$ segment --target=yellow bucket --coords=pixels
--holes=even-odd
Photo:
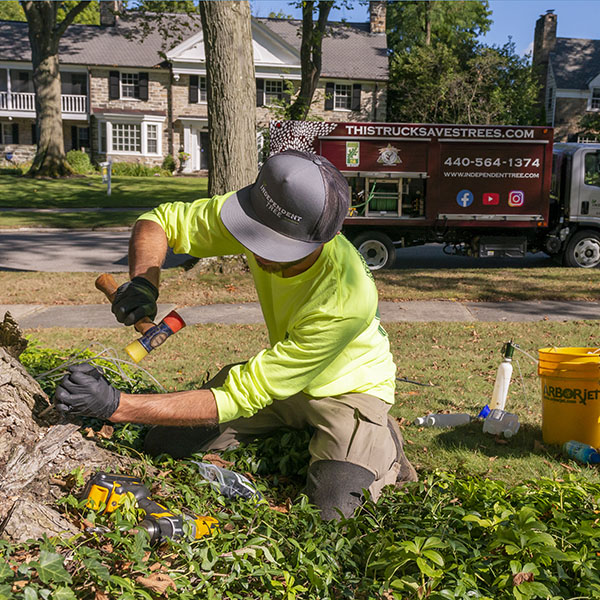
[[[544,442],[550,444],[561,444],[570,440],[576,440],[596,447],[600,447],[600,348],[544,348],[539,350],[538,374],[541,380],[542,402],[542,434]]]

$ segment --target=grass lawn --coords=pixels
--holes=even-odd
[[[190,201],[207,196],[207,179],[198,177],[112,177],[112,196],[106,196],[107,185],[102,183],[100,175],[80,176],[65,179],[49,180],[30,179],[19,175],[0,173],[0,208],[91,208],[152,207],[164,202],[179,201]],[[0,221],[3,225],[4,215],[0,212]]]
[[[476,269],[396,270],[374,273],[380,300],[398,302],[416,300],[488,301],[542,300],[565,300],[596,301],[600,300],[600,269],[593,270],[553,267],[534,269]],[[98,273],[64,273],[0,272],[0,304],[25,304],[29,303],[56,304],[99,303],[105,301],[93,286]],[[175,268],[163,271],[160,297],[162,302],[174,303],[180,306],[219,303],[254,302],[258,299],[249,273],[236,272],[220,274]],[[126,275],[122,273],[115,276],[118,282],[125,281]]]
[[[599,469],[578,466],[561,457],[557,447],[545,447],[542,442],[540,385],[535,364],[521,352],[516,353],[507,409],[519,415],[521,430],[507,443],[483,432],[480,422],[452,429],[423,428],[412,425],[414,418],[433,412],[466,412],[475,416],[490,399],[503,342],[512,339],[525,350],[536,357],[538,348],[553,346],[599,346],[600,340],[597,322],[579,322],[565,323],[546,322],[526,323],[386,323],[399,377],[435,386],[429,388],[399,381],[393,414],[401,419],[409,458],[422,474],[441,468],[460,474],[464,473],[497,479],[513,484],[529,478],[546,477],[563,477],[572,472],[579,472],[595,482],[600,482]],[[196,325],[185,329],[155,352],[147,356],[139,366],[149,370],[169,391],[198,388],[208,371],[213,375],[224,365],[246,359],[268,345],[266,330],[262,325]],[[96,348],[107,346],[118,350],[121,357],[126,358],[123,349],[133,338],[132,332],[124,329],[75,329],[54,328],[27,331],[43,345],[67,351],[94,343]]]
[[[110,227],[131,227],[143,211],[139,209],[131,211],[107,212],[38,212],[0,211],[0,228],[6,229],[19,228],[47,228],[88,229],[92,230]]]

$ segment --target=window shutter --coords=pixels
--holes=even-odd
[[[334,82],[327,82],[325,90],[325,103],[324,110],[333,110],[334,106]]]
[[[79,149],[78,146],[78,136],[77,127],[72,125],[71,130],[71,145],[72,149],[76,150]]]
[[[17,123],[13,123],[12,126],[12,132],[13,144],[19,144],[19,128]]]
[[[191,104],[198,103],[199,99],[199,76],[195,75],[190,75],[189,94],[189,103]]]
[[[36,123],[31,124],[31,134],[32,144],[37,144],[38,142],[38,129]]]
[[[355,111],[359,111],[361,107],[361,84],[353,84],[352,95],[351,110]]]
[[[257,79],[256,82],[256,105],[257,107],[264,106],[264,80],[262,79]]]
[[[148,101],[148,72],[139,72],[139,99],[144,101]]]
[[[113,100],[115,99],[119,99],[120,95],[120,75],[118,71],[111,71],[109,74],[109,99]]]

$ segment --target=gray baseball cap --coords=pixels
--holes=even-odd
[[[350,195],[347,182],[337,168],[324,157],[301,151],[289,150],[270,157],[264,164],[255,183],[240,190],[226,199],[220,214],[223,223],[230,233],[244,246],[253,253],[267,260],[282,262],[296,261],[307,256],[322,244],[332,239],[340,229],[348,211]]]

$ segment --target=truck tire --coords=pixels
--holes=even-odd
[[[375,271],[375,270],[392,268],[396,261],[396,249],[392,241],[386,234],[376,231],[367,231],[359,234],[353,239],[353,243],[363,257],[370,270]]]
[[[594,231],[590,230],[582,230],[574,234],[567,244],[564,255],[564,266],[584,268],[594,268],[600,265],[600,235]]]

